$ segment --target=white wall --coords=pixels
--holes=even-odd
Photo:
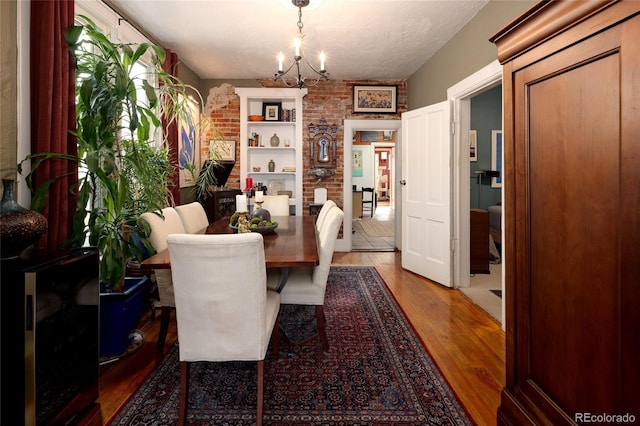
[[[374,161],[373,157],[374,153],[373,145],[353,145],[352,150],[361,150],[363,155],[362,154],[363,168],[363,177],[352,177],[352,185],[356,185],[358,191],[365,187],[374,187]]]

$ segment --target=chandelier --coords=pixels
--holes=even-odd
[[[321,52],[320,59],[320,68],[319,70],[312,66],[310,62],[303,56],[302,43],[304,36],[302,32],[303,27],[302,18],[302,8],[308,5],[311,0],[291,0],[292,4],[298,8],[298,35],[295,40],[295,52],[293,61],[285,71],[283,67],[284,56],[281,52],[278,57],[279,66],[277,72],[274,76],[274,81],[281,79],[286,87],[297,87],[301,89],[304,87],[312,87],[318,84],[322,80],[328,80],[328,74],[325,68],[325,55]],[[301,62],[303,59],[309,68],[315,73],[314,77],[310,79],[301,75]],[[286,78],[287,73],[295,68],[297,75],[291,79]]]

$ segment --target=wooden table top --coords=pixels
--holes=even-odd
[[[268,267],[288,267],[315,266],[319,264],[319,258],[316,241],[315,220],[313,216],[284,216],[280,217],[272,217],[272,220],[278,222],[278,227],[272,232],[263,234],[266,265]],[[169,250],[164,250],[146,259],[140,264],[139,269],[145,271],[156,269],[170,269]],[[229,217],[225,217],[209,225],[202,233],[211,234],[218,234],[235,233],[229,226]]]

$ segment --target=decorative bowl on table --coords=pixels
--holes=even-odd
[[[272,232],[278,227],[278,223],[276,222],[271,222],[270,221],[271,225],[259,226],[254,226],[250,225],[249,228],[251,232],[257,232],[263,234],[267,233]],[[232,225],[230,224],[229,226],[233,231],[237,233],[238,231],[238,227],[236,223],[236,225]]]

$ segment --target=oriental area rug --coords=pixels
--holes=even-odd
[[[282,305],[280,357],[275,361],[270,348],[265,363],[264,424],[274,426],[366,425],[377,426],[406,425],[473,425],[375,268],[364,266],[331,266],[325,300],[326,325],[330,349],[324,353],[317,337],[311,336],[316,332],[314,307]],[[224,363],[194,363],[191,367],[188,418],[188,424],[241,426],[256,424],[256,362],[228,362]],[[177,423],[180,376],[178,354],[178,343],[114,419],[112,425],[172,425]]]

